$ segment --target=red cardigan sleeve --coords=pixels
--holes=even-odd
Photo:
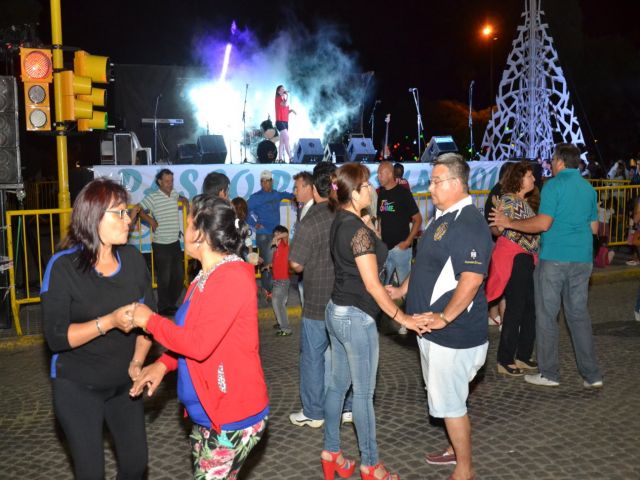
[[[184,326],[180,327],[170,320],[157,315],[152,315],[149,319],[146,329],[153,335],[155,340],[176,354],[198,361],[208,358],[223,338],[235,320],[239,311],[244,303],[243,296],[238,293],[237,285],[245,274],[242,269],[234,268],[232,264],[227,264],[220,267],[212,273],[206,283],[204,291],[194,293]]]

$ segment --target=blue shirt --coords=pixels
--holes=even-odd
[[[471,197],[465,199],[431,220],[420,239],[414,266],[411,270],[409,286],[406,299],[406,312],[410,314],[428,312],[442,312],[451,300],[463,272],[471,272],[486,276],[493,246],[489,228],[483,216],[471,203]],[[487,303],[483,284],[478,290],[470,305],[446,327],[424,334],[424,338],[447,348],[464,349],[480,346],[487,342],[488,334],[487,317]]]
[[[263,228],[256,230],[256,234],[272,234],[274,228],[280,224],[280,202],[284,199],[294,199],[293,194],[286,192],[281,192],[274,190],[268,192],[261,190],[251,195],[248,201],[249,213],[247,220],[248,224],[255,228],[256,223],[261,224]]]
[[[539,213],[547,215],[553,218],[553,222],[549,230],[541,234],[541,241],[540,260],[567,262],[593,262],[593,245],[591,223],[597,220],[597,195],[591,184],[582,177],[577,169],[564,169],[553,178],[547,181],[542,189]]]

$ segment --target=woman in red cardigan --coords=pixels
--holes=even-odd
[[[238,219],[232,206],[225,200],[200,194],[193,199],[184,240],[187,253],[202,263],[202,269],[189,287],[183,304],[175,315],[175,324],[141,304],[132,304],[129,314],[136,327],[142,328],[169,350],[154,363],[144,368],[131,389],[131,395],[138,396],[146,386],[149,396],[153,394],[166,372],[178,369],[178,397],[194,424],[190,437],[196,478],[228,478],[235,479],[250,450],[258,443],[265,429],[269,411],[267,391],[260,359],[257,316],[257,290],[253,266],[245,262],[238,256],[248,232],[246,224]]]

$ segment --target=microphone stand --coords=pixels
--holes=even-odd
[[[418,157],[418,161],[420,160],[421,152],[421,142],[420,135],[424,128],[423,127],[422,121],[419,104],[419,93],[417,88],[412,88],[411,93],[415,104],[417,115],[417,137]]]
[[[247,83],[245,87],[245,92],[243,110],[242,116],[243,128],[243,139],[241,147],[241,157],[244,159],[243,163],[247,163],[246,144],[247,144],[246,121],[246,110],[247,98],[248,88],[249,84]],[[243,153],[244,150],[244,155]]]
[[[157,138],[158,136],[158,120],[157,116],[159,101],[163,94],[159,94],[156,98],[155,104],[154,115],[153,129],[154,145],[154,163],[157,164],[158,162]]]
[[[374,143],[374,137],[375,117],[375,111],[378,103],[377,99],[374,103],[370,116],[369,122],[371,126],[371,135],[372,143]]]
[[[468,124],[470,135],[470,160],[474,160],[474,151],[473,128],[472,108],[473,96],[473,92],[474,80],[471,80],[469,87],[469,107],[468,120]]]

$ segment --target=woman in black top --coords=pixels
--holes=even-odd
[[[411,317],[404,314],[390,298],[380,280],[380,276],[387,256],[387,247],[363,221],[359,213],[370,204],[372,186],[368,182],[371,173],[366,166],[356,163],[342,165],[336,172],[337,199],[340,207],[332,224],[330,236],[330,245],[335,271],[335,282],[331,298],[326,310],[326,321],[331,343],[331,373],[325,400],[324,449],[321,456],[325,479],[333,479],[335,473],[344,478],[352,474],[356,463],[343,457],[340,448],[340,419],[345,396],[349,386],[353,385],[353,417],[361,453],[361,479],[374,479],[374,472],[383,473],[383,478],[398,479],[397,475],[390,476],[378,458],[375,430],[375,418],[373,403],[379,352],[377,327],[374,319],[381,309],[397,322],[409,329],[419,331],[421,325],[419,317]]]
[[[104,479],[103,423],[107,423],[116,451],[119,479],[138,479],[144,477],[147,461],[147,447],[142,399],[131,399],[128,392],[134,378],[139,374],[152,341],[132,331],[133,323],[123,315],[130,302],[140,301],[156,309],[149,273],[143,257],[134,247],[126,245],[131,221],[127,209],[127,193],[123,186],[101,178],[86,185],[76,199],[68,235],[62,244],[63,250],[55,254],[49,262],[44,276],[41,295],[45,338],[53,354],[51,364],[54,410],[67,439],[74,465],[75,479]]]

